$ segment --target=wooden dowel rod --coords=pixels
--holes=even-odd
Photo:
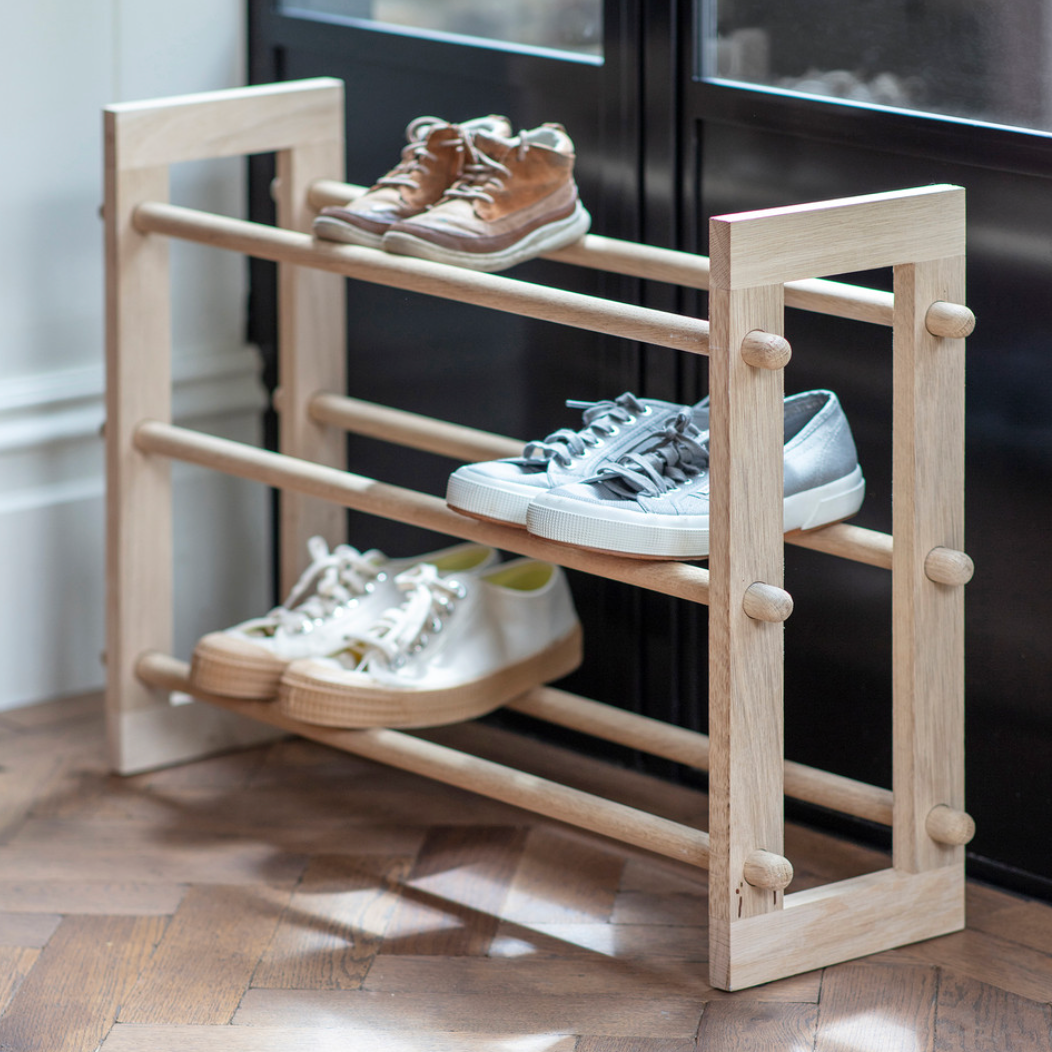
[[[709,736],[550,687],[539,687],[507,704],[506,708],[564,727],[702,770],[709,770]],[[891,825],[893,797],[891,791],[791,761],[784,763],[784,791],[787,796],[885,825]]]
[[[386,729],[342,730],[319,726],[288,718],[271,702],[248,701],[195,692],[189,678],[189,665],[160,653],[144,653],[137,660],[136,673],[143,682],[158,688],[189,693],[207,702],[275,726],[292,733],[379,762],[496,799],[599,834],[703,868],[708,868],[709,838],[706,832],[478,757],[401,732]]]
[[[433,295],[632,340],[697,353],[708,354],[708,321],[636,306],[490,274],[368,248],[316,240],[306,234],[162,203],[148,202],[137,207],[133,221],[140,232],[162,234],[278,262],[306,266],[381,285]]]
[[[525,442],[357,399],[326,393],[318,393],[309,401],[308,412],[314,420],[342,428],[357,434],[379,439],[465,461],[481,461],[521,455]]]
[[[556,562],[567,567],[699,603],[708,603],[709,577],[707,569],[684,563],[636,560],[586,551],[538,538],[523,530],[468,518],[450,510],[442,499],[350,473],[157,421],[145,421],[135,431],[135,444],[141,451],[166,456],[280,488],[288,489],[369,513],[547,561]]]
[[[946,805],[937,805],[926,816],[925,827],[928,834],[934,841],[951,846],[962,846],[968,844],[974,837],[976,830],[975,822],[967,812],[951,808]]]
[[[523,445],[520,441],[405,412],[376,404],[331,393],[320,393],[311,400],[311,415],[316,419],[358,434],[363,434],[399,444],[473,461],[520,455]],[[816,530],[791,532],[785,536],[786,543],[827,552],[841,557],[887,569],[891,567],[892,539],[890,535],[846,524],[836,524]]]
[[[544,254],[544,258],[603,271],[701,289],[709,288],[709,257],[589,234],[567,248]],[[891,293],[824,279],[810,279],[785,283],[785,302],[787,306],[892,327],[894,300]],[[317,209],[330,205],[343,205],[364,193],[366,188],[330,180],[319,180],[312,184],[308,194],[311,205]]]
[[[811,531],[793,531],[785,535],[786,542],[797,546],[825,552],[833,555],[885,569],[892,569],[892,535],[844,523],[839,523]]]
[[[767,890],[782,890],[790,884],[794,876],[792,864],[783,856],[763,850],[752,852],[746,859],[743,868],[743,875],[746,882],[753,886]]]

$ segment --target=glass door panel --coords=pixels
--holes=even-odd
[[[1052,130],[1052,11],[1044,0],[951,0],[725,0],[699,0],[699,76],[791,92],[1032,129]]]

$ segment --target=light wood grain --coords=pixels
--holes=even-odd
[[[61,917],[52,914],[42,913],[27,914],[7,911],[0,913],[0,946],[31,948],[39,948],[45,945],[61,921]]]
[[[357,399],[319,392],[310,399],[309,412],[314,419],[359,434],[466,461],[478,461],[520,456],[525,442]]]
[[[933,583],[924,571],[925,560],[934,547],[964,549],[964,342],[936,338],[927,331],[923,318],[929,304],[937,300],[961,301],[964,295],[964,259],[960,256],[895,267],[896,323],[894,333],[893,552],[893,789],[895,797],[894,854],[896,867],[909,872],[963,863],[963,847],[938,843],[928,835],[924,822],[937,804],[964,811],[964,603],[962,590]]]
[[[342,102],[343,84],[332,77],[303,80],[109,105],[105,112],[117,118],[128,135],[121,148],[121,165],[127,169],[152,167],[186,161],[277,151],[296,145],[328,141],[332,134],[331,113]],[[337,175],[343,170],[337,165],[328,174]]]
[[[722,255],[726,249],[714,241],[710,308],[713,326],[710,359],[710,585],[709,650],[719,657],[709,664],[710,797],[710,964],[712,985],[733,990],[731,932],[734,923],[782,909],[782,892],[748,885],[744,875],[745,860],[757,850],[783,855],[783,623],[753,620],[745,611],[745,593],[757,581],[781,590],[784,576],[782,535],[783,375],[780,370],[756,370],[743,361],[738,351],[748,332],[782,333],[782,286],[736,291],[718,279],[729,265]]]
[[[0,1017],[4,1013],[10,1000],[39,958],[40,950],[35,947],[10,946],[0,944]]]
[[[588,233],[572,245],[543,255],[546,259],[649,280],[702,289],[709,289],[710,259],[705,256],[610,238]],[[893,323],[893,294],[884,291],[823,279],[805,279],[785,283],[785,306],[891,327]],[[331,205],[342,205],[362,195],[367,187],[323,179],[312,184],[309,193],[310,204],[316,209]]]
[[[496,309],[592,331],[615,334],[630,339],[701,354],[707,353],[709,325],[707,321],[494,275],[357,246],[317,242],[307,235],[161,203],[140,205],[135,216],[138,230],[163,234],[278,262],[296,264],[375,283]]]
[[[317,391],[346,391],[347,345],[343,280],[337,275],[280,262],[278,268],[278,377],[286,397],[280,408],[279,445],[281,452],[339,469],[346,468],[346,443],[340,433],[318,423],[309,415],[308,398]],[[328,108],[319,113],[318,138],[297,141],[277,154],[277,220],[280,227],[308,236],[314,216],[306,201],[307,188],[315,178],[342,172],[345,150],[342,84],[340,90],[327,93]],[[281,596],[289,594],[308,562],[307,541],[314,535],[325,537],[331,548],[346,540],[346,516],[340,506],[291,491],[280,495],[279,563]],[[321,99],[313,104],[321,110]]]
[[[342,471],[175,426],[146,421],[137,428],[136,443],[144,450],[330,500],[335,503],[514,552],[670,594],[696,602],[707,601],[709,571],[689,564],[620,558],[543,540],[521,530],[463,516],[448,508],[443,499]]]
[[[132,224],[133,207],[145,200],[165,201],[168,197],[167,167],[129,167],[124,156],[134,138],[120,113],[105,114],[106,402],[107,613],[106,618],[107,706],[113,717],[109,723],[111,764],[119,771],[132,766],[134,750],[126,740],[124,714],[157,707],[161,700],[133,676],[130,657],[145,647],[172,648],[173,585],[170,464],[144,455],[132,442],[133,429],[142,418],[170,420],[171,316],[168,244],[142,235]]]
[[[936,185],[912,189],[714,217],[710,224],[711,287],[742,289],[796,280],[850,273],[910,262],[927,262],[964,253],[964,189],[955,186]],[[937,298],[962,303],[963,295],[948,294]]]

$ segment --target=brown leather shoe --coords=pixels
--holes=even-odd
[[[385,250],[483,271],[500,271],[527,259],[572,243],[587,233],[592,219],[581,203],[573,177],[574,157],[573,143],[561,125],[548,123],[512,138],[480,131],[473,136],[460,176],[438,203],[416,216],[392,224],[381,243]]]
[[[314,234],[324,239],[379,248],[384,234],[392,223],[417,215],[439,200],[460,175],[471,137],[477,132],[486,131],[501,135],[511,135],[511,126],[506,117],[490,115],[455,125],[436,117],[425,116],[414,119],[405,130],[408,144],[403,150],[400,163],[383,176],[362,196],[344,206],[329,206],[322,209],[313,224]]]

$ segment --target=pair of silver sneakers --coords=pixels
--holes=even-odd
[[[690,405],[681,405],[624,394],[614,399],[592,403],[568,402],[568,407],[584,409],[582,429],[560,429],[543,440],[527,443],[521,457],[466,465],[451,473],[447,490],[447,504],[465,515],[524,528],[538,536],[573,546],[639,558],[692,560],[709,555],[709,399]],[[860,509],[866,489],[849,423],[835,394],[825,389],[788,396],[784,403],[784,531],[814,529],[852,516]]]
[[[390,559],[377,550],[362,552],[344,544],[330,551],[322,537],[309,541],[311,562],[284,603],[263,616],[202,637],[195,648],[191,665],[192,687],[205,694],[276,700],[284,714],[311,723],[345,728],[434,726],[479,717],[537,685],[568,675],[582,662],[581,629],[563,570],[555,565],[531,559],[500,561],[496,549],[476,544],[461,544],[409,559]]]

